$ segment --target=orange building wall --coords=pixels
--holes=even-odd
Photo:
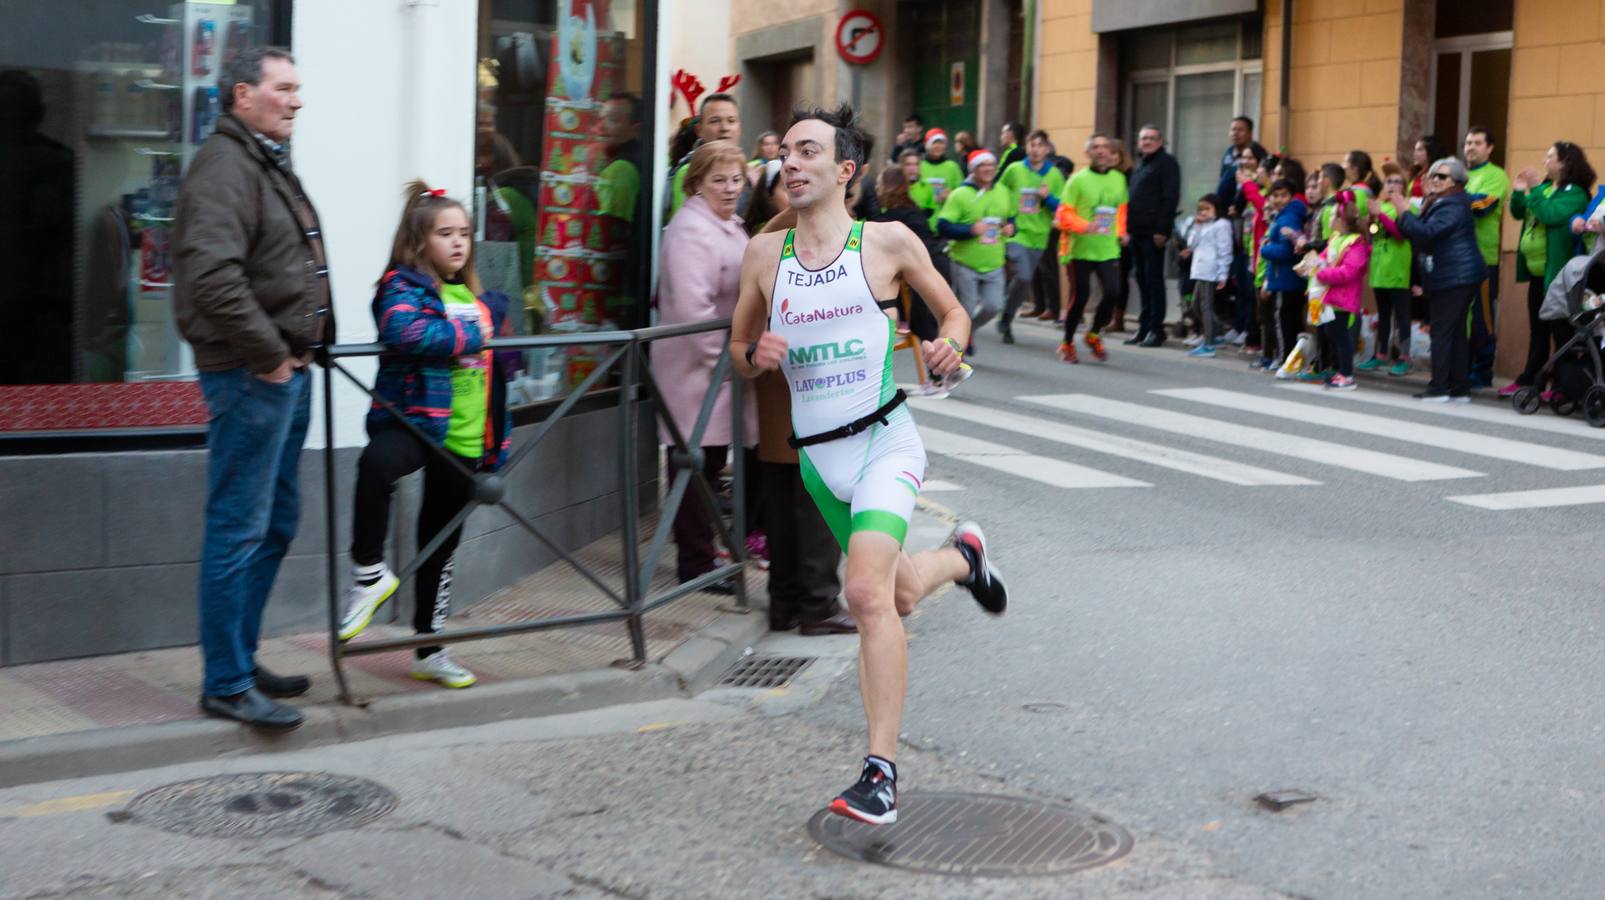
[[[1043,3],[1037,76],[1037,91],[1034,104],[1036,126],[1048,131],[1060,153],[1075,160],[1079,166],[1085,163],[1084,138],[1094,130],[1098,61],[1098,36],[1091,31],[1091,0],[1053,0]]]

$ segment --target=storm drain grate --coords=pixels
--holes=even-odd
[[[979,877],[1040,876],[1063,874],[1105,865],[1127,855],[1134,844],[1130,833],[1089,813],[1066,805],[1024,798],[966,793],[909,793],[899,796],[897,824],[872,827],[822,810],[809,821],[808,829],[813,838],[832,852],[856,860],[925,873]]]
[[[142,824],[193,836],[228,838],[305,837],[362,826],[395,810],[398,800],[395,794],[383,786],[364,779],[318,772],[282,772],[221,775],[158,787],[135,797],[125,810],[112,814],[116,821]]]
[[[786,686],[803,669],[815,660],[811,657],[792,657],[748,655],[736,661],[721,677],[716,685],[720,687],[760,688],[774,688]]]

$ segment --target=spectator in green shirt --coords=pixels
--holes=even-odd
[[[1478,298],[1472,303],[1471,344],[1472,360],[1470,374],[1473,389],[1491,385],[1493,363],[1497,347],[1492,325],[1497,317],[1501,229],[1505,203],[1510,193],[1510,181],[1505,171],[1490,160],[1495,146],[1490,129],[1476,125],[1468,130],[1463,145],[1463,152],[1469,178],[1465,189],[1471,200],[1472,213],[1475,219],[1477,241],[1487,269],[1487,275]]]
[[[971,317],[976,330],[1003,310],[1004,240],[1015,235],[1014,217],[1015,205],[1010,189],[994,184],[997,171],[996,158],[989,150],[981,149],[972,152],[969,158],[970,177],[950,193],[938,216],[938,235],[949,240],[954,292]]]
[[[1549,148],[1543,161],[1544,175],[1531,168],[1523,168],[1514,179],[1510,202],[1511,214],[1522,223],[1516,259],[1518,282],[1528,283],[1529,348],[1526,366],[1514,384],[1523,386],[1534,384],[1537,376],[1547,362],[1554,344],[1558,345],[1571,338],[1571,326],[1564,320],[1543,320],[1538,315],[1550,283],[1573,255],[1574,241],[1569,227],[1571,219],[1587,207],[1596,176],[1582,149],[1575,144],[1560,140]]]
[[[698,139],[692,149],[714,140],[726,140],[739,145],[741,129],[739,109],[734,96],[726,93],[715,93],[703,98],[696,124]],[[670,173],[669,207],[664,218],[665,226],[683,204],[687,196],[685,190],[686,170],[691,154],[687,153],[684,157],[676,161]],[[744,215],[751,197],[751,181],[738,199],[737,214]]]
[[[1005,253],[1007,269],[1006,303],[998,325],[1005,344],[1014,344],[1011,326],[1016,314],[1031,291],[1036,272],[1052,235],[1053,219],[1066,180],[1048,157],[1049,143],[1046,131],[1032,131],[1025,143],[1025,158],[1006,166],[997,182],[1015,197],[1015,235],[1006,242]]]

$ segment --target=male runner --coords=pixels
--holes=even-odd
[[[1114,165],[1117,158],[1111,138],[1100,131],[1089,138],[1085,147],[1091,165],[1073,174],[1064,187],[1055,214],[1055,225],[1071,237],[1068,261],[1073,264],[1074,300],[1065,322],[1065,335],[1057,353],[1067,363],[1078,363],[1074,337],[1090,295],[1091,278],[1096,273],[1103,293],[1084,341],[1099,361],[1108,359],[1100,331],[1114,319],[1122,285],[1120,266],[1121,249],[1130,243],[1126,228],[1128,193],[1126,176]]]
[[[861,637],[859,669],[861,694],[868,721],[869,745],[860,780],[830,803],[832,812],[873,825],[896,822],[896,745],[907,679],[907,647],[901,621],[925,595],[949,581],[964,584],[987,612],[1004,613],[1006,588],[988,560],[984,534],[973,522],[959,526],[951,546],[910,555],[901,550],[926,464],[924,449],[910,413],[892,378],[892,347],[900,282],[923,295],[941,324],[940,340],[924,343],[926,365],[939,376],[956,371],[970,323],[918,238],[900,223],[856,223],[845,210],[845,193],[864,165],[867,139],[850,105],[797,113],[781,145],[782,177],[798,225],[792,230],[755,235],[745,251],[730,344],[736,370],[743,378],[779,368],[791,390],[794,435],[806,488],[847,554],[845,594]]]
[[[1010,191],[1017,205],[1014,215],[1015,234],[1008,239],[1005,249],[1008,270],[1005,307],[998,327],[1005,344],[1014,344],[1011,322],[1029,294],[1053,229],[1053,220],[1066,179],[1048,158],[1049,138],[1047,131],[1032,131],[1025,143],[1025,158],[1004,167],[997,183]]]

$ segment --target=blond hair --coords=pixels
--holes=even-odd
[[[739,146],[728,140],[708,141],[695,149],[687,166],[687,172],[684,184],[684,191],[687,196],[695,195],[700,189],[701,183],[715,167],[727,163],[734,163],[746,173],[746,156]]]
[[[468,221],[473,222],[464,204],[430,188],[423,179],[413,179],[404,190],[405,203],[394,238],[387,270],[403,266],[433,276],[438,283],[456,274],[475,296],[482,294],[482,286],[475,267],[475,243],[470,240],[463,268],[457,273],[438,273],[428,259],[427,244],[439,214],[446,209],[453,208],[461,210]]]

